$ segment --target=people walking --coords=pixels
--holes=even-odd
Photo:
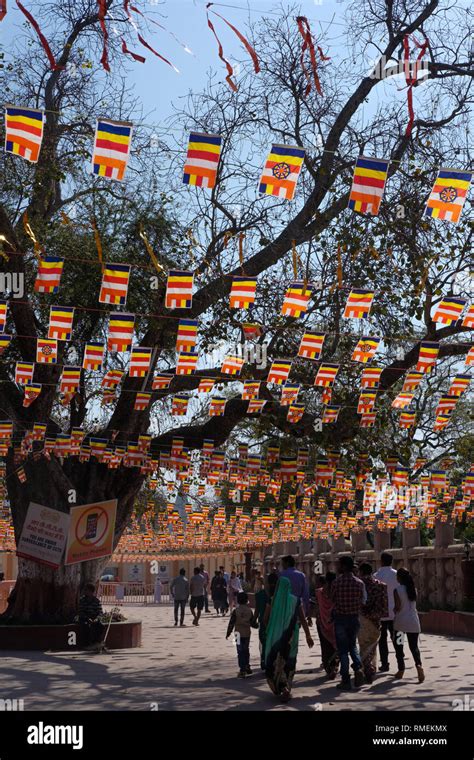
[[[360,626],[358,634],[358,640],[365,679],[368,684],[372,683],[376,668],[377,644],[380,638],[381,622],[382,617],[386,617],[388,610],[388,594],[386,584],[372,576],[373,568],[369,563],[362,563],[359,567],[360,578],[365,585],[367,596],[366,602],[362,606],[362,610],[359,618]]]
[[[336,644],[335,627],[333,617],[334,603],[331,597],[332,590],[332,586],[336,578],[336,574],[328,571],[325,576],[322,576],[320,587],[316,589],[316,618],[317,628],[321,649],[321,654],[323,666],[329,679],[335,678],[337,674],[339,666],[339,657]]]
[[[190,581],[190,592],[191,596],[190,603],[190,609],[193,616],[193,625],[198,626],[202,611],[204,609],[205,599],[205,586],[206,582],[204,576],[202,575],[199,567],[194,567],[194,573]]]
[[[378,580],[385,583],[387,587],[388,599],[388,616],[381,619],[381,626],[379,644],[379,651],[381,663],[379,667],[379,672],[388,672],[390,668],[389,660],[388,637],[389,635],[393,645],[394,641],[394,628],[393,624],[394,614],[394,590],[398,584],[396,570],[392,567],[393,557],[388,551],[381,554],[381,567],[374,573],[374,577]]]
[[[273,693],[278,696],[282,702],[287,702],[291,696],[291,690],[296,668],[298,649],[300,624],[303,628],[309,648],[314,646],[306,618],[299,598],[292,593],[291,585],[288,577],[280,576],[274,595],[265,613],[266,636],[265,649],[265,672],[269,686]]]
[[[200,569],[199,567],[201,575],[205,578],[204,597],[204,609],[206,613],[210,613],[211,611],[209,608],[209,582],[210,580],[209,575],[205,568],[204,564],[200,563]]]
[[[292,593],[299,599],[302,605],[304,613],[308,618],[309,614],[309,585],[306,577],[304,573],[296,569],[295,564],[295,560],[292,555],[288,555],[282,558],[282,569],[279,573],[280,577],[286,577],[289,579]],[[311,625],[310,619],[308,622]]]
[[[190,584],[186,576],[184,567],[179,571],[179,575],[173,579],[170,585],[170,592],[174,600],[174,625],[178,626],[178,611],[180,614],[180,626],[184,627],[185,608],[189,597],[190,589]]]
[[[406,633],[408,645],[414,660],[418,675],[418,680],[421,684],[425,679],[418,644],[419,635],[421,630],[419,617],[416,609],[417,593],[412,576],[406,568],[399,568],[397,572],[398,584],[394,591],[394,640],[398,669],[395,678],[399,679],[403,677],[405,669],[404,638]]]
[[[339,559],[339,574],[332,585],[331,596],[334,603],[334,616],[336,643],[340,660],[341,674],[341,680],[337,688],[344,690],[352,689],[349,666],[349,656],[350,656],[354,673],[354,683],[357,688],[364,683],[364,676],[360,656],[357,645],[357,634],[360,626],[359,617],[365,597],[365,587],[363,582],[354,575],[354,562],[351,556],[345,555]]]
[[[232,571],[230,577],[228,587],[228,596],[229,608],[231,612],[236,605],[237,594],[243,591],[240,579],[237,575],[235,571]]]
[[[250,663],[250,653],[249,649],[251,633],[251,626],[255,615],[249,605],[249,600],[247,592],[239,592],[237,596],[237,606],[232,613],[228,625],[226,639],[228,639],[234,629],[235,630],[235,636],[239,669],[238,677],[243,678],[252,674]]]
[[[270,602],[270,596],[267,589],[265,587],[265,582],[263,576],[260,575],[256,578],[254,587],[255,595],[255,609],[254,620],[258,624],[260,659],[261,670],[265,670],[265,642],[266,636],[265,613],[267,606]]]
[[[224,617],[227,607],[227,584],[220,570],[216,570],[213,578],[211,582],[211,596],[217,615],[222,614]]]

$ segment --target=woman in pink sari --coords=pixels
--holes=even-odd
[[[335,573],[328,572],[322,578],[322,586],[316,589],[316,614],[317,628],[320,641],[323,666],[329,678],[332,679],[336,677],[339,665],[339,659],[336,644],[334,624],[332,619],[333,605],[331,598],[331,590],[333,582],[336,577]]]

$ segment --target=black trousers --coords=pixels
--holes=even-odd
[[[394,631],[394,644],[396,653],[397,663],[399,671],[404,671],[405,667],[404,659],[405,659],[403,642],[405,636],[407,639],[409,648],[411,652],[416,666],[421,667],[421,658],[418,646],[419,633],[405,633]]]
[[[87,646],[101,642],[103,638],[106,628],[100,621],[94,621],[90,622],[83,619],[79,621],[80,627],[80,646]]]
[[[175,622],[178,622],[178,613],[180,609],[180,623],[183,623],[184,619],[186,603],[186,600],[174,600],[174,614]]]
[[[388,658],[388,647],[387,634],[389,634],[392,642],[395,647],[394,641],[394,637],[393,620],[381,620],[381,632],[379,642],[379,651],[381,663],[381,667],[386,667],[389,665]]]

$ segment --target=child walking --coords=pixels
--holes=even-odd
[[[237,606],[232,612],[227,629],[226,640],[235,628],[235,632],[239,670],[238,677],[243,678],[252,674],[249,661],[250,657],[249,648],[251,632],[251,626],[254,617],[253,612],[249,605],[248,595],[244,591],[237,594]]]

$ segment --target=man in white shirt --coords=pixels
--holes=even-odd
[[[389,671],[387,632],[389,633],[393,645],[394,631],[393,625],[394,615],[394,590],[398,584],[396,571],[392,566],[393,556],[387,552],[381,554],[381,561],[382,565],[379,570],[374,573],[374,578],[381,581],[387,585],[388,601],[388,617],[381,619],[381,632],[379,642],[379,651],[381,662],[379,669],[380,673]]]

